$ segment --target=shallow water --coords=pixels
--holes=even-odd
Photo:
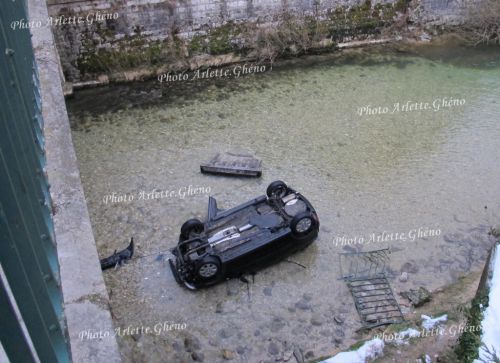
[[[98,250],[102,257],[124,247],[132,234],[138,246],[136,259],[124,267],[104,274],[117,327],[150,326],[167,321],[186,323],[186,329],[150,334],[125,335],[119,339],[125,362],[191,361],[193,352],[203,353],[205,362],[221,362],[224,348],[233,352],[236,361],[253,362],[272,360],[300,348],[308,358],[328,355],[338,347],[346,347],[357,337],[354,331],[361,326],[348,289],[339,279],[339,253],[391,247],[392,285],[396,292],[420,286],[433,289],[446,285],[464,273],[481,268],[492,240],[486,235],[491,224],[499,224],[500,206],[500,50],[491,48],[469,49],[458,47],[430,46],[392,50],[386,47],[292,60],[259,75],[213,81],[161,84],[153,82],[81,91],[68,103],[75,144]],[[230,208],[265,192],[267,184],[276,179],[284,180],[308,197],[318,212],[322,224],[316,244],[286,261],[259,272],[249,284],[232,280],[209,289],[193,293],[177,286],[166,264],[167,249],[175,244],[180,226],[187,218],[205,218],[208,194],[216,196],[220,207]],[[198,166],[220,151],[253,153],[264,162],[262,179],[231,178],[201,174]],[[140,200],[141,191],[148,193],[154,189],[174,191],[171,197],[153,200]],[[105,201],[113,192],[134,199],[126,202]],[[384,234],[386,241],[369,243],[371,236]],[[408,282],[399,281],[401,271],[409,272]],[[341,325],[334,321],[335,316],[345,319]]]

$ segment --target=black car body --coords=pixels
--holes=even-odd
[[[176,259],[169,262],[176,281],[190,289],[195,289],[213,285],[228,278],[237,277],[272,263],[308,246],[317,237],[319,228],[319,219],[313,207],[307,199],[281,181],[275,181],[268,186],[266,196],[261,196],[229,210],[219,210],[215,199],[209,196],[208,214],[207,221],[203,223],[196,219],[190,219],[183,224],[177,246],[171,250]]]

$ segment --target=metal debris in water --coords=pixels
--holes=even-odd
[[[346,283],[354,299],[355,305],[364,327],[371,328],[382,325],[398,323],[404,321],[403,315],[387,278],[386,271],[389,261],[390,249],[383,249],[366,252],[362,252],[344,253],[340,254],[340,265],[342,278]]]
[[[230,175],[243,176],[260,177],[262,173],[262,162],[251,155],[230,153],[231,152],[219,153],[212,158],[208,163],[200,164],[201,173],[223,174]]]

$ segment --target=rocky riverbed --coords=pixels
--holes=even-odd
[[[419,47],[357,49],[335,54],[299,59],[247,77],[170,84],[155,82],[123,85],[80,91],[68,103],[74,140],[96,240],[101,258],[125,246],[132,235],[137,244],[136,257],[127,265],[105,273],[115,326],[133,333],[118,336],[124,362],[218,362],[230,360],[241,362],[309,361],[347,347],[357,339],[361,325],[348,288],[340,279],[339,253],[391,247],[390,280],[396,293],[422,286],[431,291],[451,283],[464,273],[481,269],[492,241],[487,232],[500,213],[499,115],[500,83],[500,54],[498,49],[433,46]],[[168,249],[175,245],[181,224],[188,218],[205,218],[208,194],[215,196],[221,208],[229,208],[264,193],[269,182],[282,178],[305,195],[317,209],[321,222],[320,235],[313,245],[287,260],[247,277],[248,283],[233,279],[209,289],[192,292],[177,286],[167,265]],[[199,165],[221,151],[248,152],[263,160],[263,176],[259,179],[227,178],[200,174]],[[174,191],[163,198],[138,198],[154,191]],[[154,330],[166,322],[181,328]],[[112,195],[127,197],[113,203]]]

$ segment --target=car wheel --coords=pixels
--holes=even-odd
[[[206,256],[199,264],[196,270],[197,276],[204,280],[210,280],[218,278],[220,274],[221,268],[220,261],[216,257],[210,256]]]
[[[271,197],[282,198],[287,195],[288,189],[287,184],[282,181],[278,180],[271,183],[270,183],[266,191],[267,196],[271,198]]]
[[[204,226],[202,222],[197,219],[191,219],[187,221],[182,225],[181,230],[180,237],[181,235],[181,240],[186,240],[190,238],[191,234],[199,235],[200,234],[204,231]]]
[[[292,231],[293,235],[301,237],[306,235],[310,232],[315,228],[316,221],[315,220],[310,212],[303,212],[298,214],[292,219],[290,227]]]

